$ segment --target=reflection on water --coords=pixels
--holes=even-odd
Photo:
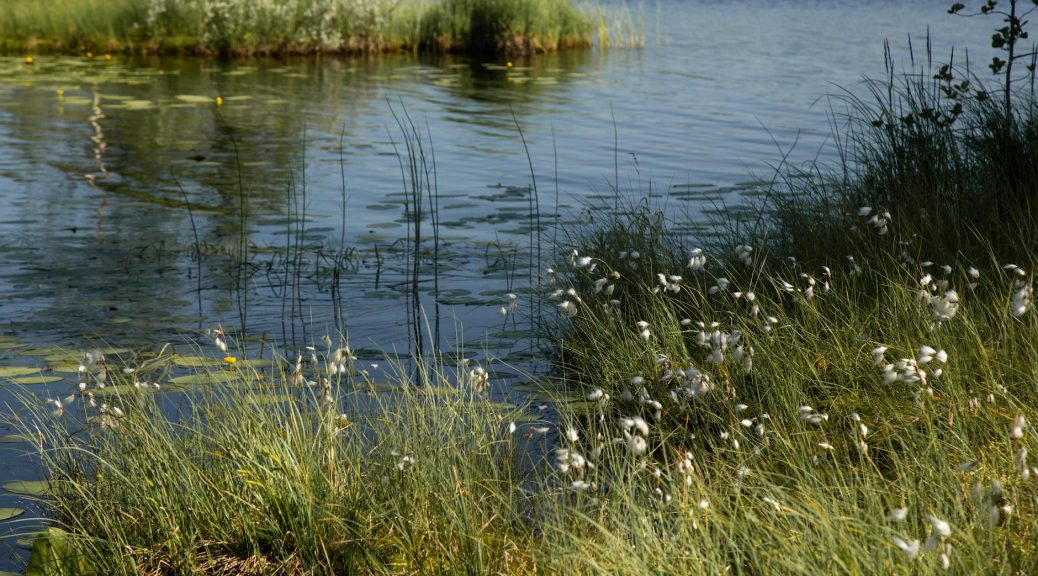
[[[731,214],[754,193],[752,177],[790,148],[792,162],[832,157],[826,108],[817,97],[881,69],[884,37],[907,59],[907,39],[930,30],[937,57],[953,42],[981,43],[984,31],[945,16],[941,3],[744,1],[719,6],[708,2],[662,2],[646,14],[648,47],[642,50],[576,51],[511,61],[407,56],[237,61],[143,58],[100,60],[49,57],[0,60],[0,251],[0,291],[6,331],[32,340],[72,345],[94,338],[123,344],[161,341],[171,330],[218,323],[302,344],[343,328],[370,347],[401,347],[409,275],[415,272],[410,221],[417,207],[408,195],[407,151],[424,158],[424,180],[436,193],[436,206],[427,201],[424,219],[438,219],[439,304],[466,328],[464,337],[449,332],[445,344],[478,343],[502,323],[495,313],[507,293],[522,290],[537,243],[531,206],[540,206],[542,228],[555,226],[554,214],[578,220],[615,206],[617,193],[650,197],[691,235],[700,234],[719,205]],[[429,220],[419,250],[420,305],[434,304]],[[539,185],[539,197],[531,198],[527,150]],[[528,149],[519,140],[517,124],[523,127]]]
[[[203,323],[237,326],[248,317],[249,329],[289,337],[288,325],[302,325],[295,342],[344,327],[378,347],[398,344],[410,254],[406,175],[401,156],[407,132],[421,140],[437,193],[444,273],[440,293],[473,336],[499,324],[493,313],[505,293],[519,289],[531,252],[530,175],[516,123],[523,126],[537,177],[544,225],[553,226],[552,214],[588,214],[614,206],[616,193],[653,196],[670,215],[692,218],[681,226],[691,234],[702,229],[711,207],[743,205],[749,177],[796,143],[791,159],[830,158],[826,112],[816,99],[836,85],[853,86],[862,74],[880,70],[883,38],[904,55],[908,37],[930,29],[936,48],[984,34],[944,16],[941,3],[746,1],[721,6],[705,2],[662,2],[646,15],[649,40],[645,50],[575,51],[508,62],[407,56],[223,62],[192,59],[127,58],[109,61],[42,57],[29,64],[15,57],[0,61],[0,190],[0,287],[7,331],[71,345],[87,338],[137,342],[155,341],[170,329]],[[502,259],[510,262],[503,273],[492,268]]]

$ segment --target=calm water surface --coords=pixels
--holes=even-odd
[[[631,199],[647,196],[692,232],[720,206],[746,204],[754,177],[767,177],[785,149],[794,161],[833,159],[826,96],[847,89],[862,93],[861,79],[883,76],[883,39],[907,67],[909,37],[921,57],[928,28],[938,59],[953,45],[974,47],[985,60],[989,23],[949,17],[946,1],[664,1],[644,6],[645,48],[581,51],[516,60],[410,57],[220,62],[193,59],[81,58],[38,57],[30,67],[19,58],[0,58],[0,335],[0,365],[49,366],[41,357],[23,354],[41,347],[150,346],[219,324],[276,340],[289,350],[344,329],[367,360],[407,349],[408,207],[400,162],[406,168],[406,134],[418,133],[439,204],[441,284],[433,291],[431,257],[422,258],[421,304],[429,314],[439,302],[444,346],[523,363],[529,359],[524,321],[500,318],[506,295],[529,286],[531,174],[515,122],[524,132],[538,187],[544,239],[558,222],[585,220],[614,205],[616,188]],[[27,476],[24,465],[6,457],[0,480]],[[58,395],[75,384],[61,380],[39,394]]]

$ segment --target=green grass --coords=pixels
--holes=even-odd
[[[97,392],[93,405],[83,397],[83,417],[51,414],[49,406],[35,408],[26,417],[42,426],[42,459],[54,492],[46,498],[57,521],[99,574],[320,574],[512,572],[512,564],[522,565],[528,559],[507,552],[530,548],[518,542],[531,535],[525,524],[520,459],[508,423],[518,417],[516,408],[491,403],[484,394],[462,387],[447,387],[446,374],[416,382],[399,373],[392,385],[328,376],[324,354],[318,372],[281,365],[264,377],[248,368],[217,369],[213,383],[187,391],[172,413],[160,394],[129,387],[119,394]],[[138,369],[133,378],[160,378],[173,358],[163,354]],[[305,378],[324,381],[335,400],[325,399],[324,384],[306,385]]]
[[[336,352],[260,375],[238,364],[231,381],[187,394],[173,413],[160,395],[135,392],[105,398],[107,409],[74,395],[90,418],[58,417],[29,399],[19,431],[43,439],[37,451],[55,493],[43,497],[79,552],[104,574],[659,574],[1028,574],[1038,572],[1038,471],[1026,457],[1038,448],[1038,312],[1028,305],[1035,257],[1035,109],[1022,98],[1012,121],[997,108],[971,99],[953,123],[926,120],[924,110],[947,105],[923,84],[911,84],[872,107],[853,99],[844,165],[830,171],[790,172],[754,226],[724,222],[702,254],[643,203],[587,227],[566,229],[551,279],[553,312],[541,319],[558,370],[541,384],[557,396],[557,421],[530,423],[530,409],[493,404],[467,369],[398,371],[387,385],[334,374],[328,379]],[[137,369],[136,379],[167,380],[162,355]]]
[[[818,267],[796,267],[759,246],[747,266],[731,253],[709,251],[706,270],[690,271],[684,262],[688,255],[645,211],[574,235],[570,240],[593,260],[585,267],[561,265],[560,289],[574,288],[579,297],[575,315],[563,314],[557,329],[561,371],[568,384],[587,394],[599,388],[611,398],[603,407],[605,420],[570,414],[587,436],[622,437],[618,418],[640,416],[648,423],[649,469],[637,469],[632,461],[598,465],[593,477],[600,486],[616,484],[613,475],[629,478],[643,493],[633,515],[630,506],[638,497],[620,497],[610,487],[596,534],[586,537],[614,554],[573,559],[591,574],[593,561],[607,572],[640,574],[664,564],[686,573],[815,573],[939,573],[941,547],[909,560],[894,544],[892,538],[928,540],[928,513],[953,524],[949,561],[957,573],[1028,573],[1038,568],[1038,555],[1017,543],[1035,538],[1036,489],[1014,462],[1019,449],[1033,446],[1033,432],[1011,440],[1012,419],[1020,414],[1033,421],[1038,398],[1033,382],[1038,372],[1038,326],[1033,310],[1014,318],[1009,307],[1017,282],[992,259],[974,263],[982,272],[980,284],[971,291],[964,264],[955,260],[947,289],[959,290],[961,306],[948,322],[935,319],[929,288],[918,284],[925,271],[879,253],[858,260],[860,276],[846,262],[827,275]],[[923,345],[947,351],[947,365],[935,359],[918,367],[927,372],[927,382],[883,382],[884,366],[903,358],[916,359]],[[974,501],[969,494],[975,482],[987,491],[997,479],[1004,489],[999,498]],[[1012,516],[989,528],[984,519],[993,504],[1012,506]],[[660,290],[659,274],[684,276],[673,292]],[[692,457],[687,486],[676,463],[686,452]],[[886,522],[889,510],[907,507],[906,522]],[[654,486],[674,500],[650,508]],[[731,280],[727,288],[710,293],[721,276]],[[638,246],[639,259],[620,257],[631,246]],[[573,550],[586,550],[586,539],[574,537]],[[808,280],[799,274],[814,276],[814,294],[807,296]],[[873,349],[889,347],[875,366]],[[594,280],[607,279],[602,292],[595,293]],[[945,277],[935,264],[932,271],[938,283]],[[648,322],[647,340],[642,336],[639,321]],[[701,498],[711,505],[705,511],[696,506]],[[653,465],[662,469],[662,480],[653,475]],[[958,467],[976,461],[970,472]]]
[[[946,561],[953,573],[1029,573],[1038,570],[1038,553],[1022,543],[1036,538],[1038,497],[1026,455],[1036,439],[1033,430],[1011,435],[1016,417],[1038,418],[1038,317],[1027,306],[1035,258],[1038,122],[1033,105],[1021,97],[1011,120],[997,103],[958,96],[966,105],[951,123],[938,116],[956,104],[930,83],[910,79],[900,87],[873,83],[874,104],[850,97],[849,129],[837,136],[845,154],[842,166],[788,169],[755,222],[721,222],[703,253],[707,263],[691,262],[691,239],[674,233],[643,202],[590,227],[570,229],[556,269],[558,320],[545,334],[554,336],[560,378],[580,393],[611,398],[596,411],[565,415],[589,437],[629,439],[617,425],[621,418],[642,417],[647,423],[648,464],[596,459],[595,479],[604,502],[589,535],[567,534],[569,550],[599,551],[572,555],[575,573],[648,573],[661,564],[681,573],[943,573]],[[909,557],[895,541],[921,541],[921,549]],[[617,476],[633,486],[633,493],[616,494]],[[948,535],[939,534],[931,517],[951,523]],[[902,522],[886,519],[898,507],[906,510]],[[945,364],[923,346],[945,351]]]
[[[1009,119],[1000,100],[988,97],[976,77],[966,81],[929,72],[897,79],[892,73],[887,81],[870,81],[868,96],[845,95],[835,101],[844,111],[833,116],[844,128],[836,135],[844,161],[838,166],[810,166],[784,171],[786,191],[776,196],[776,224],[755,240],[816,264],[832,264],[848,255],[881,253],[921,260],[958,259],[981,261],[991,254],[1023,264],[1038,251],[1038,201],[1038,99],[1022,90]],[[850,230],[877,231],[868,221],[871,215],[889,212],[896,234],[882,236]],[[870,215],[859,216],[861,207],[875,208]]]
[[[369,0],[355,2],[335,0],[243,1],[211,2],[207,0],[127,0],[43,3],[20,0],[0,0],[0,50],[10,53],[142,51],[146,52],[250,55],[325,52],[339,53],[416,51],[439,52],[488,52],[529,53],[590,46],[596,34],[604,45],[638,40],[631,26],[612,26],[613,21],[629,23],[629,18],[612,18],[599,8],[578,7],[570,0]],[[617,38],[618,33],[631,38]]]

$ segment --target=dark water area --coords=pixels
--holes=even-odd
[[[428,189],[422,188],[424,215],[418,289],[421,310],[430,316],[439,304],[441,347],[470,357],[493,356],[525,369],[537,369],[529,337],[530,280],[546,267],[554,229],[613,209],[618,199],[646,197],[695,236],[718,211],[745,206],[785,152],[792,162],[835,161],[827,94],[864,93],[863,77],[882,77],[885,38],[896,61],[908,71],[910,41],[918,67],[926,63],[928,33],[934,61],[946,61],[952,46],[974,48],[979,62],[989,59],[990,22],[950,17],[946,1],[665,1],[630,7],[644,22],[645,48],[576,51],[514,60],[400,56],[218,62],[203,59],[37,57],[31,65],[13,56],[0,61],[0,367],[31,366],[58,379],[32,387],[43,398],[67,394],[76,386],[76,373],[61,372],[72,351],[107,346],[140,350],[195,338],[206,352],[216,353],[200,330],[220,326],[275,342],[288,353],[343,331],[365,362],[409,351],[414,199],[410,196],[407,146],[420,144],[418,175],[436,193],[439,241],[435,270]],[[32,467],[6,450],[0,481],[32,477]],[[539,216],[533,217],[527,149],[536,179]],[[28,385],[4,382],[0,387],[0,404]],[[518,313],[502,318],[510,293],[517,293]],[[18,499],[2,495],[0,506],[17,505]]]

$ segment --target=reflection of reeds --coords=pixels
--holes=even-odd
[[[184,199],[186,209],[187,209],[193,237],[193,253],[192,258],[196,264],[196,296],[198,307],[198,315],[199,329],[204,320],[202,296],[202,257],[200,241],[192,207],[190,200],[186,192],[175,175],[171,175],[174,182]]]
[[[518,119],[513,111],[512,116],[513,122],[520,137],[528,165],[531,180],[531,184],[528,191],[528,223],[529,229],[528,282],[530,289],[530,311],[534,313],[531,317],[531,323],[540,318],[542,313],[541,282],[541,275],[538,269],[542,260],[541,247],[542,232],[541,225],[541,212],[536,177],[531,154],[524,134]]]
[[[405,108],[399,114],[390,102],[390,109],[402,138],[404,154],[399,150],[390,133],[390,140],[398,160],[405,194],[404,215],[408,222],[405,250],[407,261],[408,325],[415,358],[425,358],[426,354],[424,347],[423,324],[428,324],[421,298],[422,267],[423,257],[432,259],[433,310],[434,314],[432,331],[430,335],[433,354],[437,354],[440,344],[440,322],[439,293],[440,271],[438,193],[435,175],[435,159],[430,136],[421,132]],[[429,207],[428,211],[433,245],[431,250],[423,250],[423,224],[427,216],[426,201]],[[426,145],[431,152],[427,156]]]
[[[339,245],[334,257],[334,263],[332,272],[331,299],[333,305],[336,334],[348,334],[342,302],[341,280],[348,255],[346,244],[347,208],[347,190],[345,166],[345,124],[340,134],[339,145],[339,159],[341,195],[340,201],[341,212]]]

